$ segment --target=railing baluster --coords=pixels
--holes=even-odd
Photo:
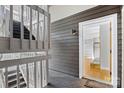
[[[48,26],[47,24],[48,32],[48,50],[50,47],[50,15],[49,13],[48,20]]]
[[[39,48],[39,11],[37,11],[37,48]]]
[[[20,81],[19,77],[20,79],[19,69],[19,65],[17,65],[17,85],[18,89],[20,86],[19,85]]]
[[[45,47],[45,34],[46,28],[46,24],[45,20],[46,22],[45,18],[45,14],[44,16],[44,20],[43,23],[44,21],[43,27],[44,25],[43,36],[43,50]]]
[[[27,7],[28,15],[27,17],[29,18],[27,18],[29,22],[30,10],[29,12],[30,7]]]
[[[5,67],[5,87],[8,88],[8,67]]]
[[[43,60],[43,85],[45,80],[46,80],[46,73],[47,75],[46,71],[46,67],[45,60]]]
[[[37,83],[35,82],[37,82],[36,79],[36,62],[34,62],[34,87],[36,88],[37,87]]]
[[[50,47],[50,43],[49,45],[50,41],[50,14],[47,18],[47,24],[46,28],[47,26],[46,30],[46,34],[45,37],[46,35],[45,39],[46,37],[45,41],[46,39],[45,43],[46,41],[45,47],[47,51],[46,50],[46,55],[48,58],[48,50]],[[48,84],[48,78],[49,74],[48,67],[49,63],[48,65],[48,59],[46,59],[46,73],[45,71],[46,75],[46,81]]]
[[[26,66],[27,78],[27,88],[29,88],[29,71],[28,64],[27,62]]]
[[[13,32],[13,5],[10,5],[10,18],[9,23],[10,27],[9,25],[10,29],[10,51],[12,48],[12,44]]]
[[[49,76],[49,71],[48,68],[49,70],[48,66],[49,68],[48,59],[46,59],[46,80],[47,84],[48,82],[49,77],[48,79]],[[48,58],[48,53],[47,56]]]
[[[41,25],[40,28],[40,38],[39,38],[42,42],[40,48],[43,49],[43,32],[42,21],[40,21],[39,24]]]
[[[22,4],[21,9],[21,47],[23,50],[23,45],[24,33],[24,27],[23,16],[24,6]]]
[[[32,7],[30,7],[30,50],[32,45],[32,43],[31,45],[32,41]]]
[[[43,77],[42,73],[43,75],[42,70],[42,59],[40,62],[40,75],[41,79],[40,77],[41,83],[41,87],[43,87]]]
[[[10,25],[9,23],[10,27],[10,37],[14,38],[13,37],[13,7],[14,6],[10,5]]]
[[[47,44],[46,49],[47,47],[47,53],[46,51],[47,55],[46,54],[47,58],[49,55],[48,54],[48,50],[50,47],[50,15],[46,18],[48,18],[47,21]],[[48,84],[49,71],[48,70],[49,64],[48,63],[48,59],[46,59],[46,76],[47,82]]]

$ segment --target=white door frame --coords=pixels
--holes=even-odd
[[[111,83],[112,86],[113,84],[113,87],[117,87],[117,14],[118,13],[114,14],[98,18],[82,22],[79,23],[79,78],[82,78],[84,76],[83,61],[84,63],[83,59],[84,61],[83,54],[84,56],[83,51],[83,26],[90,24],[98,23],[107,21],[111,21],[111,25],[112,29],[111,27],[112,33],[112,76],[111,80],[112,78]],[[102,82],[101,80],[100,82]]]

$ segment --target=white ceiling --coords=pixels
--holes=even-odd
[[[98,5],[51,5],[49,8],[49,9],[51,16],[51,22],[53,22],[61,19],[69,16],[77,13],[83,11],[94,7]]]

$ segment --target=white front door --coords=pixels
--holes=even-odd
[[[117,87],[117,14],[112,14],[114,15],[111,15],[99,18],[86,21],[79,23],[79,76],[80,78],[85,77],[92,79],[94,79],[98,81],[111,84],[115,87]],[[85,66],[85,60],[88,59],[87,63],[88,61],[91,64],[97,64],[101,70],[107,71],[110,72],[111,77],[110,75],[111,81],[109,82],[103,81],[95,77],[95,78],[90,77],[85,74],[88,73],[85,68],[89,68]],[[90,61],[91,60],[93,61]]]

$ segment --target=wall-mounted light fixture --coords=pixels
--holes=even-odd
[[[76,29],[72,29],[72,35],[78,35],[78,31]]]

